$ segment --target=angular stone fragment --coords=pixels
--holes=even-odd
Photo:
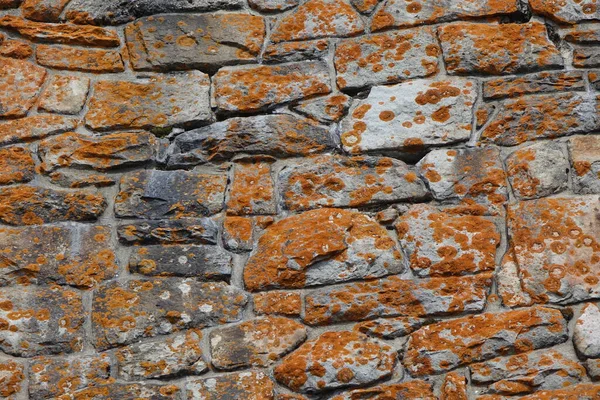
[[[115,215],[120,218],[144,218],[149,219],[195,217],[209,216],[218,212],[223,208],[227,178],[226,174],[214,175],[183,171],[169,171],[145,170],[132,173],[123,177],[120,184],[120,191],[115,200]]]
[[[586,369],[588,374],[592,379],[592,380],[597,381],[600,379],[600,359],[587,359],[584,363]]]
[[[37,63],[43,66],[55,69],[99,73],[111,73],[124,71],[124,65],[119,52],[114,50],[88,49],[75,48],[66,46],[50,46],[41,44],[36,47],[36,59]]]
[[[19,183],[28,182],[32,180],[35,174],[34,168],[35,166],[34,161],[28,149],[20,146],[12,146],[0,149],[0,185],[5,185],[15,183]]]
[[[260,366],[265,367],[270,365],[287,353],[294,349],[305,340],[307,335],[306,328],[298,322],[283,317],[268,317],[247,321],[237,325],[214,329],[211,333],[210,338],[212,364],[215,368],[223,370],[230,370],[242,367]]]
[[[375,85],[395,83],[405,80],[430,76],[438,72],[438,56],[441,52],[432,28],[420,28],[412,30],[364,36],[354,39],[347,39],[337,45],[334,60],[337,73],[337,84],[342,89],[357,89]]]
[[[383,318],[362,322],[355,325],[354,329],[370,336],[378,337],[384,339],[393,339],[405,336],[420,328],[427,321],[423,319],[414,317],[395,317],[391,318]]]
[[[95,345],[98,351],[135,342],[142,338],[163,335],[189,328],[202,328],[240,320],[243,307],[248,299],[242,290],[222,283],[203,283],[191,279],[165,278],[155,279],[131,280],[127,282],[110,282],[102,286],[95,292],[92,307],[92,322],[95,335]]]
[[[317,40],[298,42],[287,42],[271,44],[268,45],[263,53],[263,61],[265,62],[282,63],[309,60],[322,59],[327,56],[329,47],[329,41],[326,39],[319,39]]]
[[[281,19],[273,29],[270,39],[275,43],[285,41],[303,40],[335,36],[341,37],[352,36],[362,33],[364,30],[364,25],[359,15],[348,3],[343,0],[309,0]]]
[[[518,0],[493,1],[494,0],[473,1],[451,0],[417,0],[410,2],[402,0],[391,0],[378,10],[373,18],[371,30],[375,31],[393,27],[403,27],[452,21],[456,20],[514,14],[521,11],[522,7]]]
[[[0,362],[0,396],[8,399],[12,399],[15,397],[10,397],[21,391],[24,385],[25,378],[24,371],[24,367],[21,363],[10,360]]]
[[[417,165],[418,172],[426,181],[435,199],[444,202],[449,202],[475,208],[483,208],[482,214],[498,214],[504,211],[504,205],[508,199],[508,191],[506,178],[499,151],[493,148],[467,148],[456,150],[434,150],[428,153]]]
[[[243,118],[234,118],[213,124],[203,128],[186,132],[176,137],[169,151],[168,165],[172,167],[196,165],[210,161],[219,161],[231,158],[239,153],[271,155],[277,157],[283,157],[304,156],[325,151],[335,146],[333,140],[327,131],[313,124],[308,120],[284,114],[278,115],[266,115]]]
[[[87,221],[97,219],[105,210],[107,203],[102,195],[83,191],[71,192],[48,189],[28,185],[7,187],[0,190],[0,221],[10,225],[36,225],[64,221]]]
[[[258,160],[245,160],[235,165],[233,181],[230,187],[229,196],[226,206],[228,215],[269,214],[277,214],[275,201],[274,184],[271,175],[271,162]]]
[[[253,248],[254,239],[256,232],[256,226],[254,218],[231,216],[227,216],[223,223],[223,229],[222,238],[224,247],[228,250],[235,252],[251,251]]]
[[[134,70],[161,70],[192,69],[215,70],[221,66],[255,61],[261,50],[265,34],[265,23],[263,17],[246,14],[170,14],[157,17],[149,17],[141,19],[127,26],[125,32],[131,62]]]
[[[503,146],[512,146],[531,140],[560,137],[578,133],[586,133],[600,128],[600,119],[598,115],[599,106],[596,97],[587,94],[573,93],[563,93],[561,94],[544,94],[528,96],[509,100],[500,105],[498,113],[487,127],[482,132],[482,141],[491,142]]]
[[[280,12],[294,7],[299,4],[299,0],[249,0],[250,7],[259,11],[266,12]]]
[[[24,37],[35,42],[42,42],[71,44],[104,47],[116,47],[120,45],[120,39],[115,31],[98,27],[67,24],[57,24],[33,22],[13,15],[6,15],[0,18],[0,27],[16,31]]]
[[[139,399],[164,400],[181,399],[180,388],[174,384],[164,385],[133,383],[129,384],[125,383],[111,383],[111,384],[88,387],[60,397],[60,400],[81,399],[103,400],[122,399]]]
[[[34,115],[29,117],[14,120],[0,121],[0,145],[11,144],[21,142],[26,142],[41,139],[48,136],[72,130],[77,126],[77,120],[57,115]]]
[[[568,29],[561,29],[559,33],[562,39],[572,43],[589,44],[600,44],[600,32],[595,28],[588,28],[584,26],[578,26],[576,25]]]
[[[334,94],[324,97],[320,97],[313,99],[305,100],[292,107],[294,110],[313,119],[325,124],[337,122],[343,117],[345,116],[350,106],[351,97],[343,94]]]
[[[572,176],[573,180],[573,189],[576,193],[585,194],[600,193],[600,136],[593,135],[587,136],[577,136],[569,139],[568,143],[570,152],[571,159],[573,164]]]
[[[464,375],[460,375],[460,374],[456,372],[452,372],[446,375],[443,385],[441,389],[441,393],[440,400],[468,400],[467,385],[467,380]]]
[[[100,188],[101,187],[111,186],[117,183],[118,179],[116,175],[109,176],[88,171],[83,171],[75,169],[63,169],[53,172],[48,175],[52,183],[65,188],[77,188],[92,187],[92,186]]]
[[[307,342],[295,351],[283,359],[282,363],[275,368],[274,373],[276,380],[295,391],[303,393],[315,393],[333,389],[365,385],[391,375],[396,362],[396,357],[391,347],[357,332],[341,331],[337,332],[325,332],[315,339]]]
[[[470,366],[472,382],[481,385],[487,385],[487,392],[512,395],[531,393],[539,390],[560,389],[577,383],[585,379],[586,371],[578,362],[568,359],[557,350],[541,350],[507,357],[500,357]]]
[[[90,86],[90,79],[85,77],[71,76],[54,75],[40,98],[38,108],[43,111],[61,114],[76,114],[80,112],[84,105]]]
[[[569,163],[565,156],[563,155],[560,144],[543,142],[520,149],[510,154],[506,160],[508,178],[512,187],[514,193],[517,198],[525,200],[549,196],[549,195],[560,192],[566,189],[568,184],[568,179]]]
[[[198,219],[160,220],[131,223],[125,223],[118,226],[118,232],[119,240],[125,244],[216,244],[218,229],[216,223],[212,220],[208,218],[200,218]]]
[[[421,380],[413,380],[401,383],[375,386],[370,388],[353,390],[336,396],[331,398],[331,400],[352,400],[371,399],[375,400],[396,399],[401,399],[438,400],[434,394],[432,384]]]
[[[487,360],[503,354],[520,353],[547,347],[566,341],[568,337],[566,322],[560,310],[542,307],[534,307],[500,313],[488,313],[451,320],[425,326],[410,336],[404,358],[404,364],[411,375],[418,376],[435,374],[447,371],[466,364]]]
[[[534,13],[543,15],[561,23],[574,24],[580,22],[600,19],[600,10],[595,2],[590,0],[584,1],[568,1],[546,0],[530,0],[529,3]]]
[[[331,92],[327,65],[321,62],[302,62],[283,64],[272,66],[226,67],[221,69],[212,78],[215,103],[218,109],[222,111],[239,111],[243,112],[256,111],[266,107],[273,106],[319,94],[326,94]]]
[[[546,71],[523,76],[495,78],[484,82],[483,87],[483,96],[487,99],[499,99],[507,97],[517,97],[526,94],[546,93],[548,92],[578,90],[579,91],[585,90],[585,84],[583,78],[583,73],[578,71],[564,71],[548,72]]]
[[[187,400],[203,399],[208,400],[242,399],[247,400],[274,400],[274,385],[270,378],[262,371],[246,371],[237,373],[224,375],[220,375],[210,378],[198,380],[188,380],[185,385],[188,395]]]
[[[130,129],[165,128],[165,127],[191,125],[207,122],[212,118],[209,102],[209,96],[210,84],[208,75],[196,71],[190,72],[151,77],[148,82],[134,81],[98,81],[94,87],[94,93],[90,100],[85,120],[87,127],[94,130],[107,130],[123,128]]]
[[[354,8],[358,10],[361,14],[371,14],[372,12],[382,0],[350,0],[350,2]]]
[[[600,339],[598,336],[598,330],[600,327],[600,310],[594,303],[587,303],[584,307],[580,316],[577,320],[574,331],[573,338],[574,345],[579,355],[588,358],[600,358]]]
[[[83,327],[85,315],[81,300],[81,294],[75,290],[65,289],[59,286],[44,287],[28,286],[0,288],[0,323],[3,328],[0,332],[0,350],[8,354],[19,357],[30,357],[42,355],[77,352],[82,350],[84,331]]]
[[[256,291],[274,288],[296,288],[340,282],[356,279],[371,278],[402,272],[405,266],[402,256],[395,242],[388,234],[384,228],[365,215],[358,212],[339,209],[322,209],[307,212],[280,220],[267,228],[259,240],[245,267],[244,278],[246,288],[251,291]]]
[[[0,233],[0,246],[2,253],[0,260],[0,286],[19,284],[35,284],[39,285],[57,283],[87,288],[92,287],[104,280],[114,277],[118,268],[115,262],[115,255],[110,248],[110,228],[106,226],[94,226],[78,224],[76,225],[56,227],[43,226],[20,228],[1,228]]]
[[[574,50],[573,57],[573,66],[577,68],[585,68],[600,67],[600,49],[596,48],[590,48],[586,47],[584,48],[579,48]]]
[[[99,355],[83,356],[79,355],[75,358],[61,359],[42,357],[33,359],[29,366],[29,393],[31,397],[37,399],[56,398],[62,395],[67,395],[74,391],[88,387],[112,383],[110,379],[110,357],[106,354]]]
[[[28,42],[19,40],[5,40],[0,46],[0,56],[5,57],[20,59],[27,59],[32,55],[34,51],[32,46]]]
[[[348,116],[341,121],[341,141],[345,150],[351,153],[374,152],[418,152],[432,146],[446,145],[467,140],[471,133],[472,109],[477,96],[474,82],[461,78],[450,78],[443,80],[417,80],[392,86],[374,86],[365,100],[355,101]]]
[[[564,65],[564,61],[555,45],[549,40],[545,24],[538,22],[532,22],[524,24],[506,24],[494,25],[479,23],[463,23],[444,26],[438,29],[447,71],[451,74],[467,74],[478,73],[494,75],[524,72],[532,72],[543,69],[560,68]]]
[[[253,298],[254,304],[254,310],[256,314],[261,315],[265,314],[270,315],[283,315],[293,317],[301,316],[300,315],[302,308],[302,302],[300,293],[296,292],[282,291],[271,291],[267,292],[254,294]]]
[[[600,198],[596,196],[569,198],[547,198],[520,203],[509,208],[507,223],[517,266],[522,278],[521,286],[524,292],[536,303],[547,303],[567,304],[600,297],[600,282],[598,278],[600,267],[600,247],[598,240],[600,233],[598,218],[600,207]]]
[[[317,290],[305,296],[305,322],[312,325],[326,325],[337,322],[356,321],[380,317],[441,315],[465,312],[478,312],[484,308],[488,291],[491,286],[491,274],[481,274],[473,276],[442,278],[415,281],[402,279],[396,276],[373,281],[352,283]]]
[[[420,201],[428,198],[428,192],[424,184],[410,167],[401,161],[385,157],[348,157],[336,155],[324,155],[307,158],[283,168],[278,177],[278,185],[285,207],[291,210],[303,210],[322,207],[361,207],[401,201]]]
[[[200,331],[190,330],[184,333],[176,334],[160,341],[145,342],[131,345],[118,350],[116,354],[119,371],[119,377],[125,380],[135,380],[142,379],[163,378],[183,373],[188,374],[200,374],[207,371],[208,367],[203,358],[203,353],[200,347],[200,342],[202,335]]]
[[[46,71],[44,69],[26,61],[16,60],[8,58],[0,57],[0,117],[11,118],[26,116],[28,111],[34,104],[38,96],[46,75]]]
[[[497,284],[497,292],[502,301],[503,305],[508,307],[525,306],[529,306],[533,304],[531,297],[525,292],[521,286],[521,279],[516,259],[511,246],[504,256],[500,266],[497,270],[495,279]]]
[[[50,22],[57,22],[62,11],[69,1],[70,0],[24,0],[20,8],[24,17],[30,20]]]

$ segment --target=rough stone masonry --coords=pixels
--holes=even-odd
[[[0,399],[117,400],[402,400],[600,399],[600,0],[0,0]]]

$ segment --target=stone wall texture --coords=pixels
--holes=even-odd
[[[401,400],[600,399],[600,151],[600,0],[0,0],[0,399],[120,400],[137,399],[263,400]]]

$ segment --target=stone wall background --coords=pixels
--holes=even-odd
[[[600,10],[595,0],[349,0],[0,0],[0,397],[14,399],[336,399],[600,399],[600,311],[596,304],[600,296],[600,120],[599,108]]]

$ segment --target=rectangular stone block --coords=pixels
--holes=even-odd
[[[206,218],[185,218],[187,219],[169,220],[147,220],[142,222],[126,223],[118,225],[118,233],[119,241],[124,244],[216,244],[218,231],[217,225],[212,219]]]
[[[526,94],[531,94],[575,90],[580,91],[585,90],[585,84],[583,78],[583,72],[575,71],[562,72],[564,71],[550,72],[546,71],[541,73],[529,74],[524,76],[495,78],[485,81],[483,85],[483,96],[487,99],[499,99],[509,97],[517,97]]]
[[[39,44],[36,48],[36,60],[38,64],[55,69],[99,73],[115,73],[124,71],[124,65],[120,53],[114,50],[86,49],[76,48],[65,46],[51,46]]]
[[[569,139],[568,143],[573,169],[572,168],[573,189],[576,193],[583,194],[600,194],[600,136],[594,135],[589,135],[585,136],[576,136]]]

